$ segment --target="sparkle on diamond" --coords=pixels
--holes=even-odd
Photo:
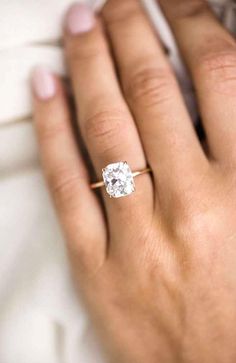
[[[132,175],[132,172],[129,166],[126,162],[118,162],[116,163],[110,164],[105,168],[103,170],[103,177],[106,189],[108,194],[112,197],[117,198],[129,195],[135,191],[135,188],[134,179]]]

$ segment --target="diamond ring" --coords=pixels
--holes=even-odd
[[[117,162],[107,165],[103,170],[102,168],[102,173],[103,181],[101,181],[91,184],[91,188],[94,189],[99,188],[105,186],[106,190],[110,197],[116,198],[123,197],[129,195],[135,191],[135,186],[134,177],[147,173],[151,172],[151,168],[146,168],[142,170],[138,171],[132,172],[127,162]]]

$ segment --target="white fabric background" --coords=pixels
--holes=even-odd
[[[57,45],[61,35],[62,17],[72,0],[0,0],[0,185],[0,359],[0,363],[97,363],[104,362],[97,346],[88,320],[74,293],[70,278],[63,240],[41,172],[38,160],[38,151],[32,124],[29,82],[29,76],[34,66],[44,64],[61,75],[65,73],[61,48]],[[170,49],[170,57],[181,82],[188,106],[194,118],[196,114],[191,85],[185,73],[166,22],[152,0],[143,0],[165,43]],[[236,27],[236,21],[233,1],[215,0],[215,8],[228,27]],[[102,1],[88,1],[93,7],[99,7]]]

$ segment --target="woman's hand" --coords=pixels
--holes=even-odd
[[[217,21],[204,0],[161,0],[160,4],[172,28],[194,82],[207,141],[207,148],[203,148],[196,135],[174,75],[161,46],[137,0],[110,0],[97,18],[83,5],[74,5],[67,14],[65,37],[65,49],[77,108],[78,124],[99,180],[102,168],[111,163],[126,160],[134,171],[150,166],[153,174],[145,174],[136,178],[136,192],[125,198],[113,199],[103,192],[101,201],[90,187],[90,177],[75,140],[68,105],[61,81],[44,70],[35,71],[33,83],[36,125],[44,168],[65,234],[72,267],[77,285],[82,292],[94,323],[112,362],[121,363],[192,362],[197,363],[236,362],[236,356],[236,96],[236,42]]]

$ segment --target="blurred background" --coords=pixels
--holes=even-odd
[[[64,15],[72,0],[0,0],[0,188],[0,363],[97,363],[104,362],[93,334],[91,326],[82,306],[74,292],[70,277],[63,239],[41,171],[36,140],[33,127],[29,81],[32,70],[35,66],[42,64],[66,78],[66,69],[63,59],[61,34]],[[197,112],[192,87],[167,24],[154,0],[142,0],[168,51],[168,55],[175,69],[193,120],[197,120]],[[236,0],[216,0],[210,2],[222,22],[232,31],[236,32]],[[100,0],[86,1],[98,11],[105,1]]]

